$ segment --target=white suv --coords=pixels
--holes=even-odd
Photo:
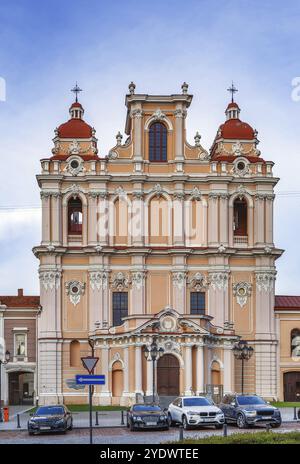
[[[185,429],[187,429],[193,426],[214,426],[218,429],[222,429],[225,422],[224,414],[211,400],[203,396],[185,396],[176,398],[169,406],[168,411],[169,422],[171,426],[177,423],[181,423]]]

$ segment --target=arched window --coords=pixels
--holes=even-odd
[[[77,340],[72,340],[70,344],[70,367],[79,367],[80,365],[80,342]]]
[[[149,160],[156,162],[162,162],[167,161],[167,130],[164,124],[159,122],[155,122],[150,126],[149,133]]]
[[[68,233],[71,234],[81,235],[82,233],[82,204],[81,199],[77,198],[75,199],[71,199],[68,204]]]
[[[247,236],[247,203],[245,199],[241,199],[236,199],[234,202],[234,235],[239,236]]]
[[[300,357],[300,329],[296,328],[291,331],[291,355],[294,357]]]

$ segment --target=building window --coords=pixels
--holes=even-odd
[[[81,235],[82,233],[82,204],[81,199],[77,198],[75,199],[71,199],[68,204],[68,233],[70,234]]]
[[[80,367],[80,343],[78,340],[72,340],[70,344],[70,367]]]
[[[234,203],[234,235],[239,236],[247,236],[247,203],[245,199],[237,199]]]
[[[128,316],[128,293],[126,292],[113,292],[113,326],[117,326],[122,325],[124,321],[121,319]]]
[[[16,357],[19,358],[23,358],[27,357],[27,338],[26,334],[15,334],[14,345],[14,352]]]
[[[167,130],[164,124],[160,123],[161,122],[156,122],[151,125],[149,131],[149,160],[156,162],[162,162],[167,161]]]
[[[298,328],[291,330],[291,356],[294,357],[300,357],[300,329],[296,329]]]
[[[205,314],[205,293],[203,292],[191,292],[190,295],[190,313],[193,314]]]

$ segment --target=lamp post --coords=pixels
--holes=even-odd
[[[243,395],[244,391],[244,361],[248,361],[251,357],[252,356],[254,351],[253,347],[249,346],[246,340],[239,340],[239,342],[234,345],[233,351],[235,358],[241,360],[242,362],[242,385],[241,392]]]
[[[155,401],[155,394],[156,390],[155,385],[155,364],[159,357],[163,354],[164,350],[163,348],[159,348],[155,339],[154,338],[150,346],[144,346],[143,348],[143,352],[145,357],[147,361],[152,361],[153,378],[152,389],[152,398],[153,404]]]
[[[0,422],[3,422],[2,407],[2,387],[2,364],[6,364],[9,362],[10,358],[10,352],[7,350],[5,353],[5,358],[3,361],[0,357]]]

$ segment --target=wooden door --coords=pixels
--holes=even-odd
[[[293,402],[296,401],[300,401],[300,372],[288,372],[284,374],[284,400]]]
[[[158,395],[163,396],[179,396],[179,363],[178,359],[174,356],[170,354],[166,354],[158,360],[157,367],[157,389]]]

